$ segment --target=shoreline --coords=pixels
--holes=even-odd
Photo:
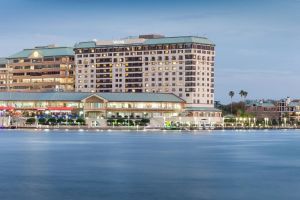
[[[70,126],[66,126],[54,127],[51,126],[47,127],[1,127],[0,130],[76,130],[83,131],[81,130],[88,131],[115,131],[113,130],[122,131],[188,131],[186,132],[193,131],[200,131],[229,130],[235,130],[239,131],[246,130],[299,130],[300,128],[300,127],[254,127],[250,128],[246,127],[242,128],[232,127],[219,127],[207,129],[189,128],[183,128],[171,129],[159,127],[92,127],[82,126],[78,127]]]

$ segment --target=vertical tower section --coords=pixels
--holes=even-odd
[[[85,42],[80,42],[75,45],[75,57],[76,71],[75,90],[79,92],[143,92],[166,93],[172,93],[180,97],[186,101],[189,107],[213,107],[214,103],[214,72],[215,50],[215,44],[205,37],[189,36],[166,37],[161,35],[142,35],[138,37],[133,37],[117,40],[109,40]]]

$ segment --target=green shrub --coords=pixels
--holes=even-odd
[[[147,124],[150,123],[150,119],[144,118],[142,120],[141,118],[141,123]]]
[[[62,122],[66,122],[66,119],[62,118],[58,118],[57,121],[58,124],[61,124]]]
[[[73,119],[69,119],[66,121],[70,124],[74,124],[74,120]]]
[[[26,120],[26,124],[30,124],[31,125],[35,123],[36,121],[36,119],[34,118],[29,118]]]
[[[38,123],[43,125],[46,124],[46,119],[44,118],[39,118],[38,121]]]
[[[50,126],[51,123],[51,125],[55,125],[57,122],[56,118],[49,118],[47,122]]]
[[[124,119],[118,119],[117,122],[118,125],[124,125],[125,121]]]
[[[76,123],[80,123],[78,124],[83,125],[85,124],[85,119],[81,118],[78,118],[76,121]]]

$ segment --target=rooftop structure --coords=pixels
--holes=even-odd
[[[96,96],[100,98],[108,101],[121,102],[171,102],[184,103],[184,100],[172,94],[150,93],[91,93],[69,92],[26,92],[22,93],[14,92],[0,92],[0,101],[17,101],[21,100],[24,101],[80,101],[85,99],[91,96]]]
[[[34,58],[45,57],[55,57],[70,56],[74,56],[74,52],[72,47],[58,47],[51,45],[47,46],[43,46],[37,47],[30,49],[25,49],[10,56],[6,59],[18,59],[23,58],[25,59],[30,57]]]

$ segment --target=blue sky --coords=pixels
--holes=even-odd
[[[233,89],[237,94],[240,89],[248,91],[248,98],[282,98],[288,96],[295,98],[300,98],[300,48],[300,0],[234,0],[200,0],[196,1],[190,0],[162,0],[142,1],[130,0],[122,1],[112,0],[108,1],[84,0],[0,0],[0,25],[1,29],[0,36],[0,56],[6,57],[24,48],[49,44],[66,45],[71,46],[76,42],[97,39],[116,39],[128,36],[150,33],[160,33],[168,36],[191,35],[205,36],[216,42],[216,101],[229,102],[228,91]],[[238,94],[234,100],[239,100]]]

